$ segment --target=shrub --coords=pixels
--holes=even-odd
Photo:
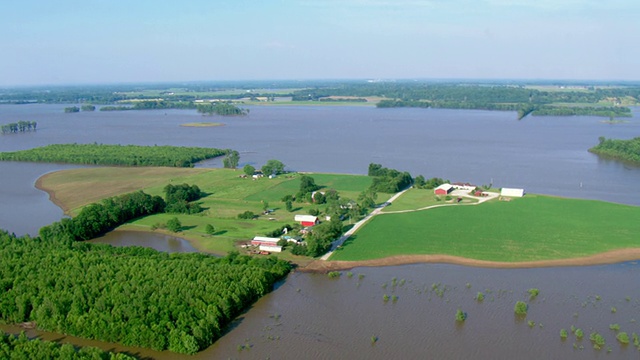
[[[627,333],[625,332],[619,332],[616,337],[619,342],[623,344],[628,344],[629,342],[629,337]]]
[[[240,219],[251,219],[255,218],[256,215],[252,212],[250,211],[246,211],[244,212],[239,214],[236,216]]]
[[[560,331],[560,335],[561,339],[566,339],[568,335],[568,333],[566,329],[561,329]]]
[[[467,314],[460,309],[458,309],[455,316],[456,321],[460,322],[464,322],[466,320],[467,316]]]
[[[212,235],[212,237],[215,233],[215,229],[213,225],[209,224],[208,223],[205,227],[205,231],[208,235]]]
[[[177,217],[172,217],[174,218],[169,219],[166,224],[167,229],[172,232],[178,232],[181,230],[182,226],[181,222],[180,221]]]
[[[337,278],[341,276],[341,273],[337,271],[332,271],[328,273],[328,277],[331,278]]]
[[[590,340],[595,343],[598,347],[597,346],[598,349],[604,345],[605,344],[605,340],[603,336],[596,332],[594,332],[590,334]]]
[[[621,330],[620,329],[620,325],[618,324],[610,324],[609,328],[612,330],[617,331]]]
[[[575,331],[575,334],[576,338],[581,339],[584,335],[583,330],[579,328],[578,327]]]
[[[535,298],[539,295],[539,289],[535,288],[532,288],[527,291],[529,293],[530,297],[530,299],[534,299]]]
[[[526,315],[528,310],[528,306],[525,302],[521,301],[519,301],[515,304],[514,308],[514,312],[519,315]]]
[[[478,292],[476,296],[476,300],[480,302],[484,300],[485,296],[482,292]]]

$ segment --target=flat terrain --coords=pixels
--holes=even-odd
[[[185,183],[198,186],[205,194],[199,201],[204,210],[202,213],[193,215],[171,214],[158,214],[139,219],[123,226],[122,229],[145,231],[150,231],[153,224],[164,223],[175,215],[181,222],[184,230],[178,235],[191,241],[194,246],[203,251],[218,253],[225,253],[234,249],[235,243],[240,240],[247,241],[257,235],[264,235],[286,224],[294,224],[293,218],[295,214],[307,214],[310,208],[322,209],[324,205],[319,206],[311,204],[294,202],[292,212],[286,211],[285,204],[280,200],[286,195],[295,195],[300,185],[299,174],[293,173],[277,177],[273,179],[263,178],[256,180],[249,178],[241,178],[242,170],[151,167],[140,168],[123,167],[103,167],[97,168],[65,170],[48,174],[38,179],[37,186],[50,194],[52,200],[68,214],[72,215],[77,214],[81,207],[105,198],[133,191],[142,190],[152,195],[164,196],[163,189],[169,183],[176,185]],[[359,193],[370,185],[371,180],[368,176],[328,174],[307,174],[314,178],[316,183],[324,189],[336,189],[341,197],[355,199]],[[239,220],[236,215],[246,211],[251,211],[260,216],[253,220]],[[205,228],[207,224],[214,225],[216,232],[214,236],[206,235]],[[268,208],[275,210],[271,214],[263,215],[264,200],[268,203]]]
[[[334,253],[330,260],[359,261],[406,255],[446,255],[478,260],[502,262],[515,262],[578,258],[615,250],[640,247],[640,240],[637,235],[640,231],[640,207],[587,200],[567,199],[543,196],[528,195],[508,202],[492,201],[476,206],[462,206],[442,207],[421,211],[393,214],[382,214],[374,218]]]

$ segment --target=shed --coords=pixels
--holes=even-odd
[[[319,223],[319,220],[317,216],[309,215],[295,215],[294,220],[294,221],[299,222],[302,226],[306,227],[315,225]]]
[[[262,245],[269,246],[275,246],[280,239],[281,238],[275,238],[259,236],[256,236],[252,239],[251,244],[255,246],[264,246]]]
[[[446,184],[442,184],[434,189],[434,194],[439,195],[446,195],[450,193],[454,188],[451,184],[445,183]]]
[[[524,189],[514,188],[502,188],[501,191],[500,195],[502,196],[509,197],[523,197],[524,193]]]
[[[274,245],[260,245],[259,248],[260,251],[275,252],[282,252],[282,246]]]

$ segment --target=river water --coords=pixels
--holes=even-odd
[[[76,113],[63,114],[64,105],[0,105],[0,124],[24,120],[38,121],[38,132],[0,136],[0,151],[20,150],[55,143],[89,143],[204,146],[235,149],[241,152],[241,166],[247,163],[259,166],[271,158],[282,160],[291,170],[366,174],[368,164],[374,162],[427,177],[439,177],[501,187],[524,187],[528,192],[594,199],[640,205],[640,167],[602,159],[585,151],[597,143],[599,136],[625,139],[640,135],[639,109],[633,109],[634,117],[623,123],[609,125],[594,117],[530,117],[517,122],[515,113],[432,109],[378,109],[367,107],[252,107],[248,117],[205,118],[193,111],[180,110]],[[560,341],[559,330],[575,325],[584,329],[587,335],[594,330],[604,334],[615,358],[637,358],[638,352],[631,346],[619,347],[608,324],[619,323],[623,331],[640,332],[635,320],[640,300],[637,284],[638,264],[625,264],[576,268],[497,270],[433,264],[355,269],[353,278],[328,279],[325,275],[293,273],[272,293],[262,299],[236,321],[231,331],[213,346],[192,358],[481,358],[599,358],[607,353],[594,351],[588,339]],[[35,234],[40,227],[59,219],[63,213],[33,184],[40,175],[69,165],[0,162],[0,227],[21,234]],[[526,299],[526,288],[539,287],[542,295],[531,302],[529,319],[537,323],[533,328],[513,314],[514,301]],[[187,244],[168,239],[150,238],[162,251],[191,251]],[[220,121],[226,126],[209,128],[179,127],[183,122]],[[175,354],[123,349],[154,358],[175,358]],[[458,307],[470,314],[464,325],[456,324],[453,317]],[[102,240],[117,244],[133,242],[117,236],[134,236],[117,232]],[[479,290],[488,296],[482,304],[472,299]],[[220,167],[220,159],[213,159],[198,166]],[[442,296],[432,289],[432,283],[441,283]],[[406,282],[392,287],[393,277]],[[114,345],[98,343],[100,347],[122,349]],[[399,297],[384,303],[383,295]],[[40,334],[58,339],[60,335]]]

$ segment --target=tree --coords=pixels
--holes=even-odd
[[[326,199],[325,195],[320,192],[316,192],[313,196],[313,202],[317,204],[322,204],[326,203]]]
[[[281,162],[279,160],[271,159],[272,160],[268,160],[266,164],[262,166],[261,170],[266,176],[273,174],[277,175],[283,173],[285,165]]]
[[[262,201],[263,207],[263,211],[265,211],[266,212],[269,208],[269,203],[267,201],[263,200]]]
[[[291,200],[287,200],[286,202],[285,200],[285,207],[288,212],[294,211],[293,210],[292,202]]]
[[[246,164],[243,168],[243,172],[248,176],[250,176],[254,175],[255,171],[255,167],[251,166],[253,165]]]
[[[238,217],[240,219],[245,219],[249,220],[255,218],[255,214],[253,212],[249,211],[245,211],[245,212],[238,214],[237,218]]]
[[[236,169],[238,165],[240,156],[239,157],[239,152],[234,150],[229,150],[226,154],[225,158],[223,160],[223,164],[224,168],[227,168]]]
[[[215,229],[213,225],[209,224],[208,223],[205,227],[205,232],[209,235],[213,236],[215,233]]]
[[[180,221],[177,217],[173,217],[167,221],[167,229],[172,232],[178,232],[181,230],[182,226],[181,222]]]
[[[418,188],[422,188],[425,186],[426,182],[426,181],[423,175],[418,175],[414,180],[414,185]]]

